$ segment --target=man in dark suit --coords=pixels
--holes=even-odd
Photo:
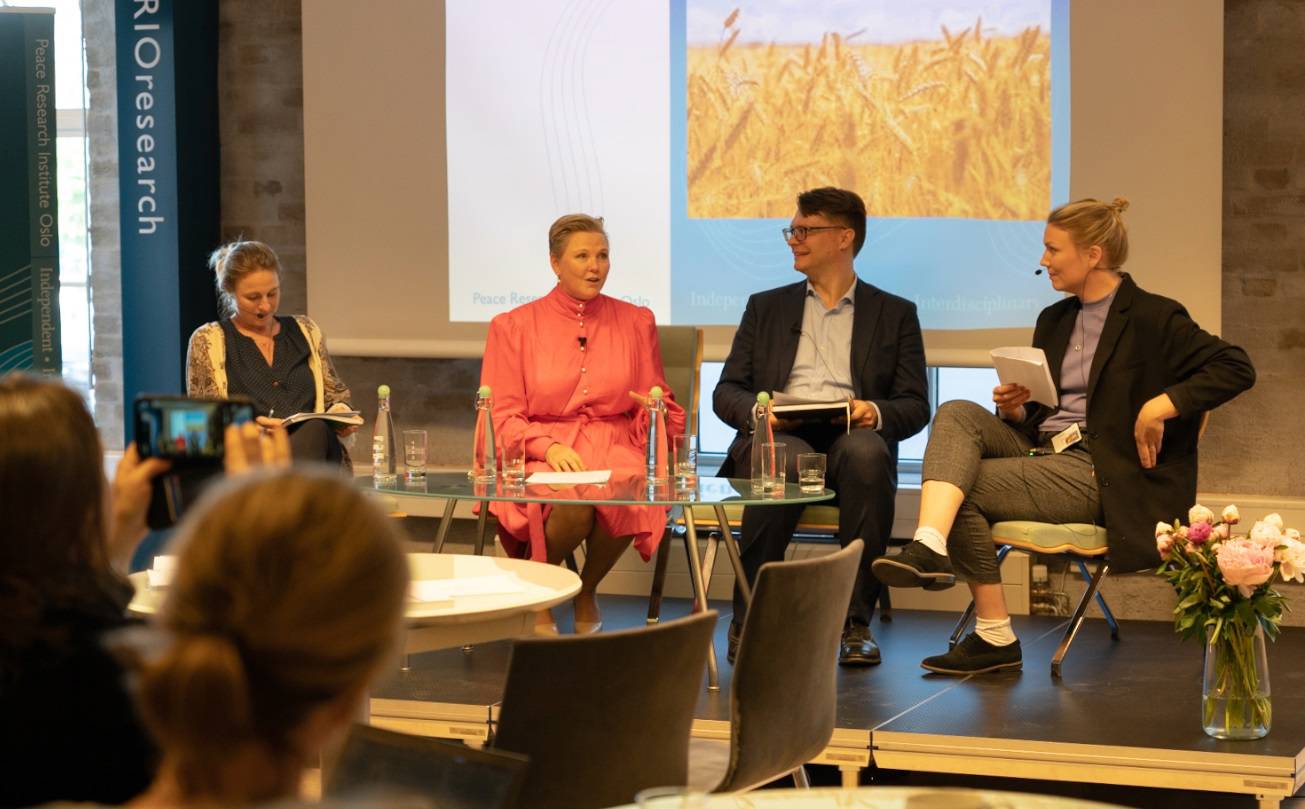
[[[810,399],[850,401],[850,430],[848,423],[793,423],[772,418],[776,441],[786,444],[790,481],[799,452],[827,452],[826,486],[837,492],[840,511],[839,540],[843,547],[858,537],[865,541],[865,549],[842,638],[839,660],[842,665],[872,665],[880,662],[880,652],[868,627],[881,588],[869,565],[884,552],[893,522],[898,442],[920,431],[930,420],[923,341],[915,305],[856,278],[853,262],[866,237],[866,209],[860,197],[851,191],[823,187],[799,194],[797,213],[784,233],[797,271],[806,276],[806,281],[751,295],[712,400],[717,416],[738,430],[720,475],[748,477],[751,471],[752,413],[758,391],[782,392]],[[802,505],[744,508],[741,548],[744,570],[752,583],[762,563],[781,559],[799,521]],[[746,608],[736,587],[731,637],[731,661]]]

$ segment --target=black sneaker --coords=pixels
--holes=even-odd
[[[959,676],[1006,671],[1016,671],[1022,669],[1022,654],[1019,640],[1004,646],[992,645],[975,633],[971,633],[945,654],[927,658],[920,663],[923,668],[934,673]]]
[[[934,552],[920,541],[912,541],[899,553],[893,556],[883,556],[873,561],[872,570],[877,579],[884,584],[895,587],[920,587],[927,590],[941,590],[949,588],[955,584],[955,577],[948,557]]]

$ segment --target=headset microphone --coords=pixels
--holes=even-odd
[[[1034,271],[1034,276],[1038,276],[1042,274],[1044,270],[1041,267]]]

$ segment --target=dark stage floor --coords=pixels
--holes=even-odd
[[[861,784],[958,784],[1063,794],[1133,806],[1255,807],[1257,792],[1266,796],[1265,806],[1300,786],[1305,764],[1305,630],[1287,629],[1269,649],[1275,725],[1267,738],[1252,742],[1221,742],[1205,736],[1199,724],[1202,650],[1196,643],[1181,643],[1166,622],[1121,622],[1120,641],[1112,642],[1102,621],[1087,620],[1066,657],[1061,680],[1050,677],[1050,662],[1066,619],[1019,615],[1013,620],[1025,654],[1023,672],[965,678],[939,677],[918,668],[921,658],[944,651],[955,614],[898,610],[890,623],[875,622],[874,631],[885,656],[880,667],[840,670],[837,727],[827,762],[875,761],[858,774]],[[483,737],[501,692],[511,642],[413,656],[410,669],[373,691],[375,720],[409,731],[473,739]],[[722,603],[716,642],[720,657],[721,692],[702,690],[694,733],[728,724],[730,667],[723,656],[729,605]],[[605,596],[602,603],[608,629],[642,625],[645,599]],[[665,620],[688,614],[689,602],[669,599],[662,605]],[[839,783],[838,771],[813,767],[814,782]],[[556,611],[564,632],[569,629],[570,615],[562,608]]]

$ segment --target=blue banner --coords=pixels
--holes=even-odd
[[[5,8],[0,9],[0,373],[20,369],[55,375],[61,374],[62,366],[59,326],[59,273],[56,150],[56,113],[54,86],[53,13],[48,10]]]

